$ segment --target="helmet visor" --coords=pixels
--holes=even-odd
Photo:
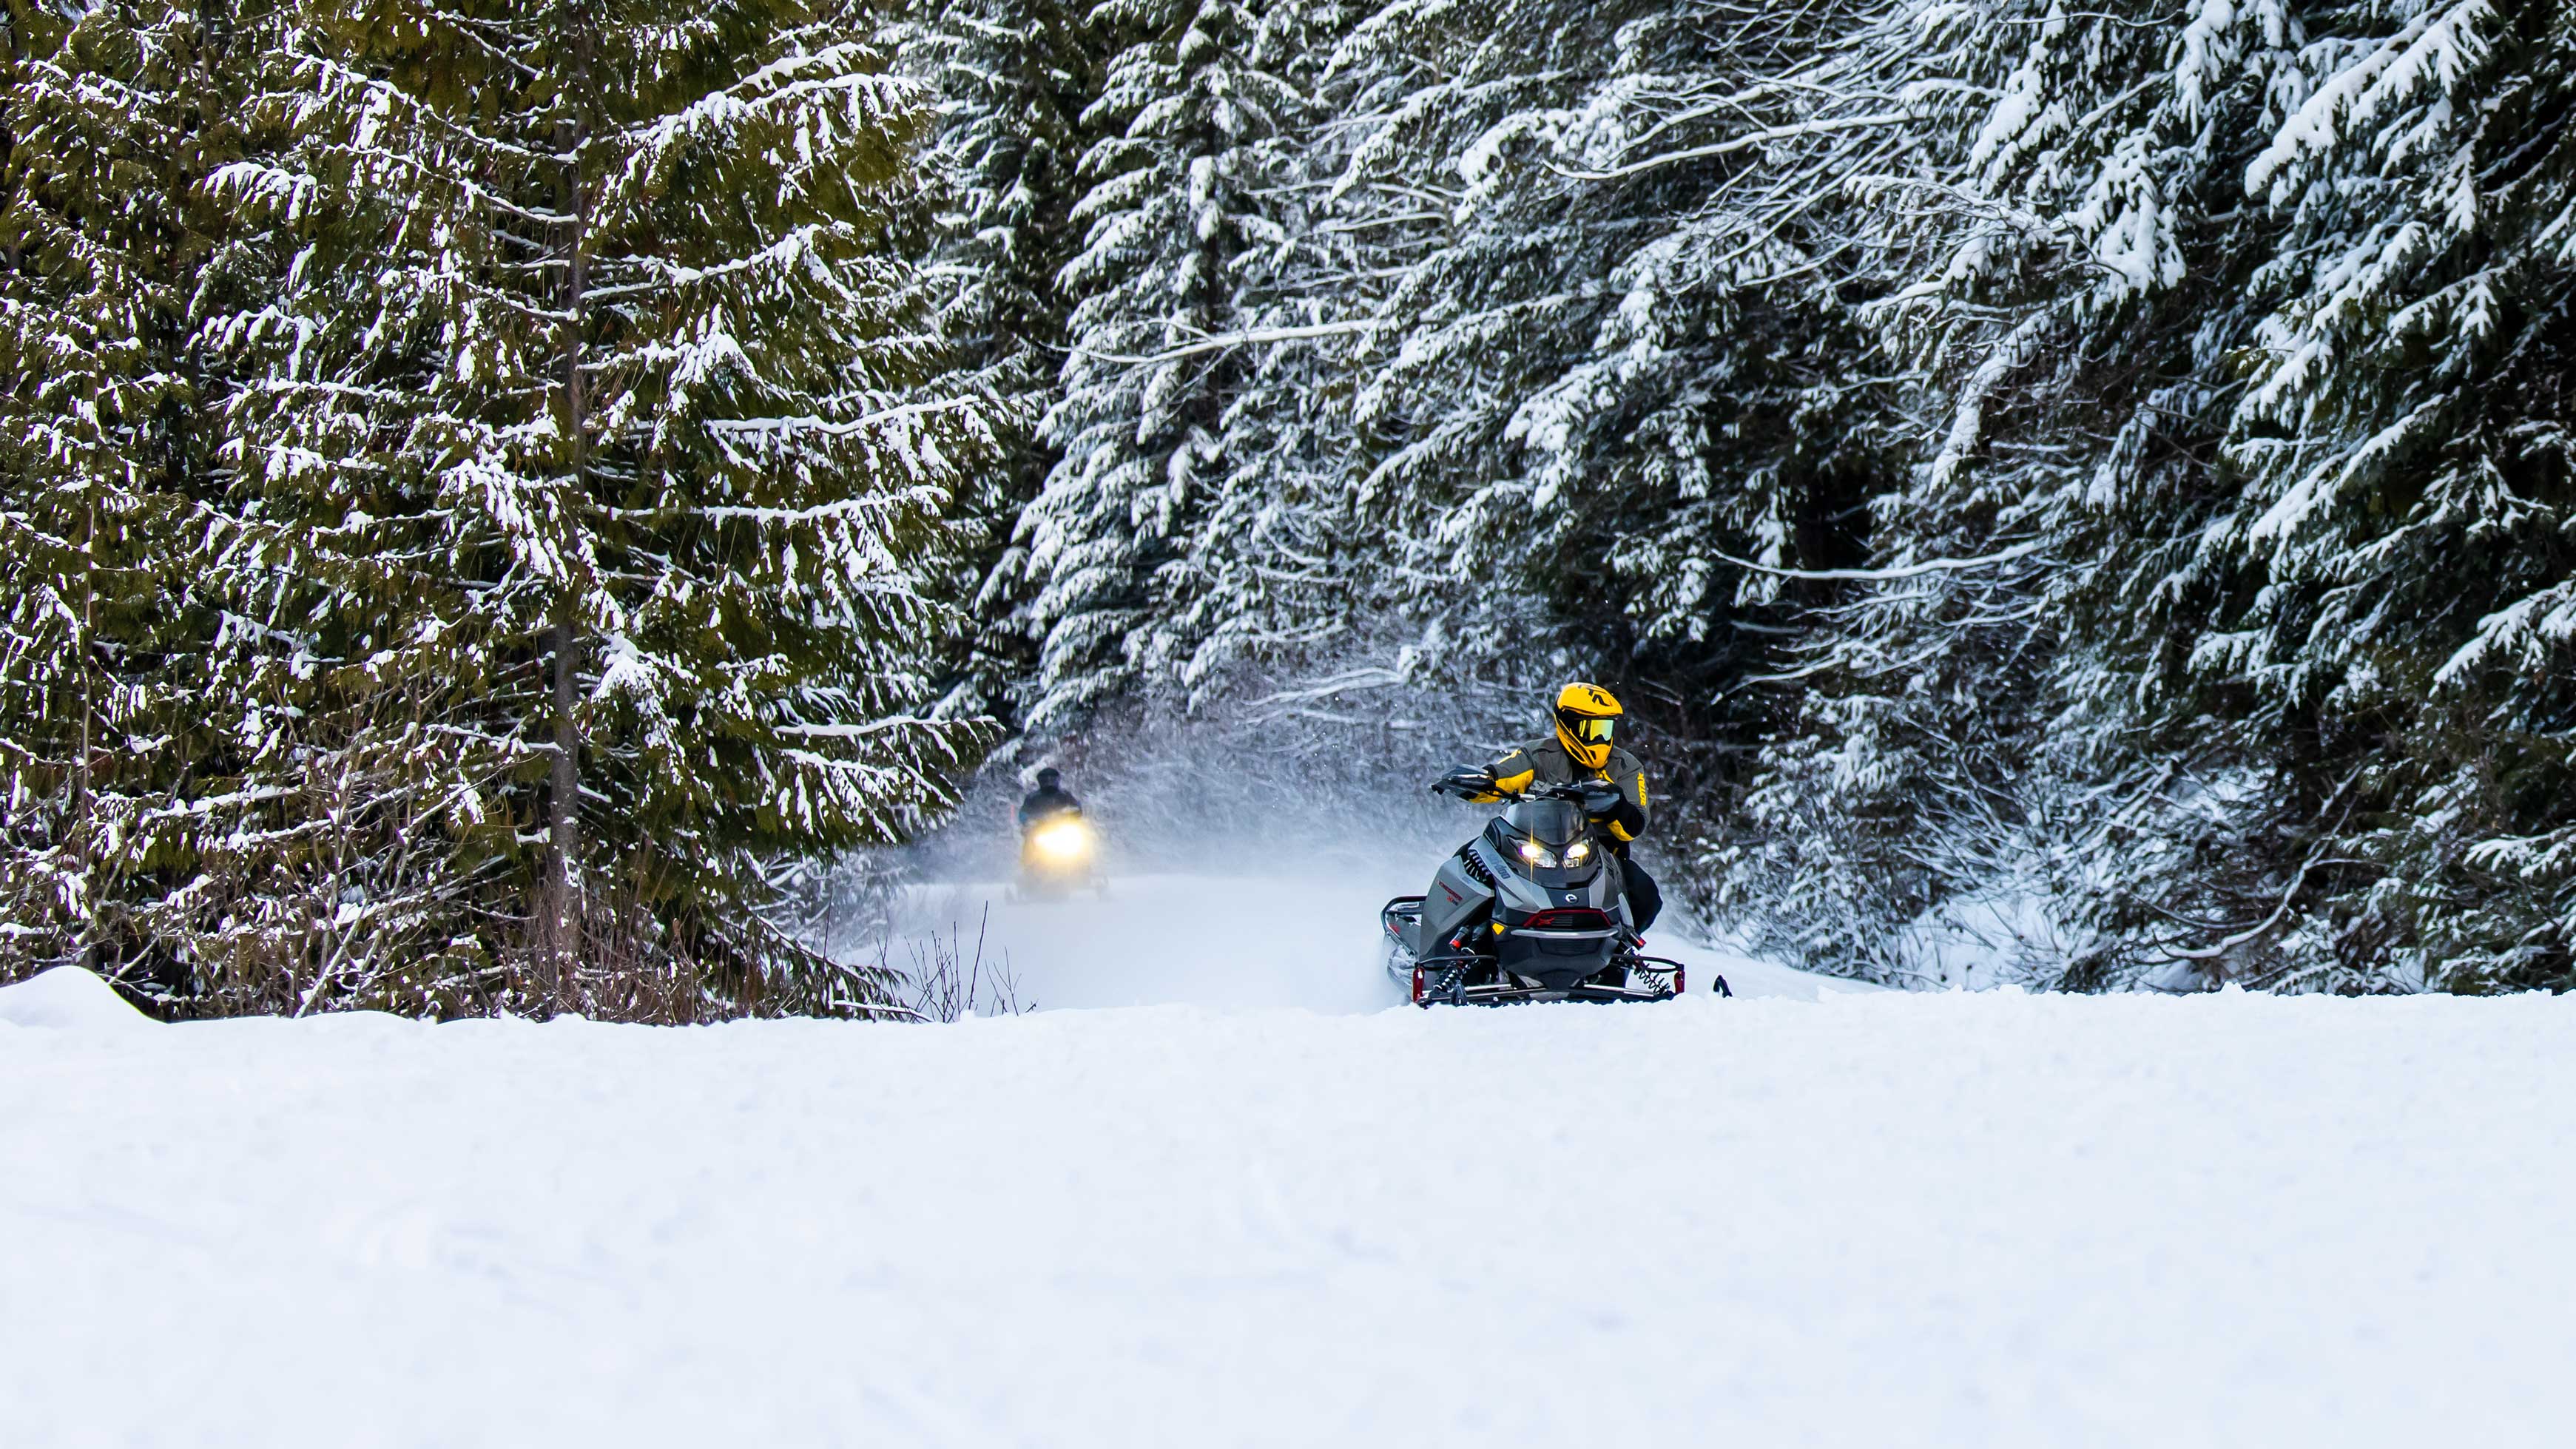
[[[1581,715],[1570,711],[1559,711],[1558,719],[1571,738],[1589,744],[1607,744],[1613,739],[1614,719]]]

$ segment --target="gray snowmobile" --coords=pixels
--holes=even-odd
[[[1389,974],[1408,988],[1414,1004],[1494,1005],[1538,1001],[1649,1001],[1669,999],[1686,989],[1683,963],[1643,955],[1609,843],[1590,824],[1599,785],[1538,785],[1514,798],[1481,832],[1443,863],[1427,896],[1399,896],[1382,907]],[[1460,768],[1432,784],[1433,791],[1465,798],[1496,793],[1494,779],[1484,771]],[[1713,989],[1732,995],[1721,976]]]

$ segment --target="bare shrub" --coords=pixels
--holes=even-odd
[[[1020,1015],[1035,1008],[1035,1001],[1022,1002],[1019,985],[1006,951],[989,963],[985,956],[990,910],[986,905],[970,955],[959,924],[952,922],[947,933],[908,940],[905,945],[910,964],[899,972],[912,989],[909,1012],[920,1020],[946,1023],[977,1015]],[[880,944],[878,966],[880,972],[892,972],[889,945]]]

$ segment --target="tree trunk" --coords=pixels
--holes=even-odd
[[[574,1005],[570,984],[579,956],[582,919],[579,873],[580,839],[578,808],[582,741],[576,717],[580,632],[575,600],[559,599],[552,635],[553,762],[549,790],[550,819],[548,985],[559,1007]],[[583,316],[586,285],[587,195],[580,174],[580,152],[587,135],[589,37],[586,30],[575,39],[575,115],[558,127],[559,203],[569,233],[560,325],[561,405],[569,451],[568,483],[577,495],[586,489],[587,419],[581,365],[584,351]]]
[[[548,878],[548,988],[562,998],[577,955],[579,925],[577,862],[580,850],[578,812],[580,734],[576,723],[578,635],[568,612],[560,617],[553,633],[553,738],[554,750],[549,789],[550,852]]]
[[[98,855],[100,835],[95,818],[95,792],[94,767],[96,694],[93,665],[96,659],[96,503],[94,482],[84,509],[83,572],[84,593],[77,656],[81,694],[81,718],[78,761],[75,776],[76,805],[72,828],[78,842],[82,899],[78,916],[77,964],[86,969],[97,970],[99,878]]]

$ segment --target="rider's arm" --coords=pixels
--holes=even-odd
[[[1471,797],[1472,803],[1490,803],[1506,795],[1516,795],[1529,787],[1535,779],[1536,766],[1525,751],[1516,749],[1493,763],[1489,768],[1495,787],[1493,793]]]
[[[1613,778],[1621,797],[1617,806],[1601,817],[1615,837],[1623,842],[1632,841],[1645,831],[1649,816],[1648,797],[1642,769],[1632,757],[1621,757],[1615,761]]]

